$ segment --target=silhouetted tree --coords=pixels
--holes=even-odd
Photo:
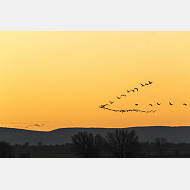
[[[106,144],[106,142],[104,138],[99,134],[97,136],[96,134],[94,141],[97,151],[98,156],[105,156]]]
[[[162,137],[157,137],[159,138],[155,138],[154,145],[155,143],[155,148],[157,149],[160,154],[161,158],[163,154],[163,153],[168,146],[168,142],[167,139],[166,139]]]
[[[101,149],[101,145],[103,144],[103,138],[99,135],[94,136],[92,133],[90,133],[83,131],[85,132],[79,132],[71,137],[72,139],[73,144],[73,148],[72,150],[74,154],[74,155],[78,155],[89,158],[92,157],[98,157],[100,149]]]
[[[116,129],[116,130],[112,132],[108,132],[106,138],[106,145],[109,151],[116,157],[124,158],[125,157],[132,157],[137,153],[138,153],[140,149],[140,145],[138,135],[137,135],[135,130],[128,132],[128,130],[118,129]]]
[[[29,146],[29,142],[24,142],[26,143],[22,146]]]
[[[135,130],[130,130],[132,131],[128,132],[128,136],[127,147],[126,157],[132,157],[137,153],[138,153],[140,149],[140,145],[139,138]]]
[[[0,142],[0,157],[3,158],[8,158],[13,157],[13,152],[11,147],[10,144],[4,141]]]

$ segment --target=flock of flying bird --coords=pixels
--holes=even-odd
[[[39,123],[28,123],[22,122],[8,123],[0,123],[0,127],[2,125],[6,125],[6,127],[12,127],[12,124],[14,128],[22,128],[37,127],[41,127],[45,125],[45,123],[49,123],[49,121],[39,121]],[[27,126],[22,126],[25,125]],[[16,124],[18,125],[15,125]]]
[[[150,110],[148,111],[135,109],[131,109],[127,110],[123,109],[119,110],[107,108],[106,106],[110,106],[111,103],[112,104],[116,101],[109,101],[110,104],[109,104],[100,105],[99,108],[101,108],[105,110],[117,112],[122,112],[120,113],[127,112],[131,112],[136,111],[134,112],[149,113],[154,113],[158,110]],[[131,90],[127,90],[126,89],[127,93],[133,92],[134,93],[140,90],[138,89],[140,88],[135,88]],[[141,87],[147,86],[152,84],[154,82],[148,81],[149,82],[144,84],[140,83]],[[121,99],[122,97],[126,97],[127,95],[125,94],[121,94],[123,95],[117,96],[116,95],[117,99]],[[155,103],[159,106],[162,104],[157,102]],[[150,104],[147,105],[152,107],[154,105],[150,103]],[[172,106],[173,105],[170,101],[169,104],[170,105]],[[182,104],[185,106],[187,106],[187,104],[185,103]],[[133,104],[136,106],[140,105],[136,103],[137,104]]]
[[[41,127],[45,125],[46,124],[41,123],[43,124],[35,124],[29,125],[24,128],[27,128],[32,126]]]

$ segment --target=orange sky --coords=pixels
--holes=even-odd
[[[51,130],[66,127],[119,127],[161,125],[177,126],[180,125],[190,125],[190,100],[189,102],[190,92],[190,45],[190,32],[0,32],[0,117],[0,127],[13,127],[34,130]],[[109,108],[116,109],[131,109],[136,108],[146,110],[155,109],[158,111],[149,114],[132,112],[133,113],[119,113],[111,112],[98,108],[99,105],[109,103],[110,99],[116,102]],[[136,87],[140,88],[138,92],[126,94],[126,91]],[[139,83],[144,83],[150,80],[154,83],[145,87],[141,87]],[[117,100],[116,96],[119,96],[124,93],[128,97]],[[161,102],[162,106],[157,106],[155,102]],[[133,106],[136,102],[140,105],[137,107]],[[149,102],[153,104],[153,107],[148,106]],[[173,106],[169,106],[169,101],[173,103]],[[184,103],[189,104],[187,107],[182,105]],[[34,125],[38,123],[41,127]]]

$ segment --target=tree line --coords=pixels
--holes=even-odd
[[[176,144],[169,143],[165,138],[161,137],[155,138],[154,142],[139,142],[139,138],[135,130],[120,129],[116,129],[113,131],[108,132],[104,137],[100,134],[94,135],[93,133],[89,133],[85,131],[79,132],[71,136],[72,144],[67,143],[64,145],[49,145],[51,146],[43,145],[43,146],[47,146],[46,150],[51,152],[52,148],[59,146],[63,146],[69,147],[69,149],[74,157],[97,158],[111,158],[109,157],[118,158],[129,158],[156,157],[160,157],[169,156],[165,154],[169,149],[172,145],[174,157],[179,157],[179,153],[182,156],[179,150],[189,144],[184,145],[180,145],[180,147]],[[8,142],[0,141],[0,158],[11,158],[15,157],[14,152],[15,148],[19,149],[20,146],[25,147],[17,156],[23,158],[27,158],[32,157],[28,151],[29,141],[22,145],[14,144],[16,145],[10,145]],[[38,146],[42,146],[43,143],[39,141]],[[26,152],[21,152],[24,150]]]
[[[71,137],[72,139],[73,146],[72,151],[75,156],[82,157],[90,158],[97,157],[105,157],[126,158],[141,157],[142,155],[142,151],[144,143],[139,143],[139,138],[135,130],[128,131],[128,130],[119,129],[115,129],[115,130],[111,132],[107,132],[105,138],[100,135],[101,134],[96,135],[92,135],[94,134],[83,131],[85,132],[79,132]],[[163,151],[167,148],[169,143],[168,144],[167,139],[166,139],[162,137],[159,137],[155,139],[154,144],[155,149],[157,150],[161,158],[163,155]]]

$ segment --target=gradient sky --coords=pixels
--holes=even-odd
[[[190,125],[190,88],[190,32],[111,32],[0,32],[0,127],[11,127],[34,130],[50,130],[67,127],[122,127],[164,125],[171,126]],[[119,113],[111,112],[98,108],[99,105],[109,103],[110,99],[116,102],[109,108],[116,109],[131,109],[135,108],[147,110],[153,109],[157,110],[154,114],[136,113]],[[130,90],[138,86],[140,91],[136,92],[125,93],[128,88]],[[141,88],[140,83],[144,83],[150,80],[153,84]],[[124,93],[128,97],[117,100],[116,96],[119,96]],[[155,102],[161,102],[162,106],[157,106]],[[137,107],[133,106],[136,102],[140,105]],[[148,106],[149,102],[153,104],[153,107]],[[173,103],[173,106],[169,106],[169,101]],[[186,102],[188,106],[182,106]],[[41,127],[34,125],[39,124]]]

